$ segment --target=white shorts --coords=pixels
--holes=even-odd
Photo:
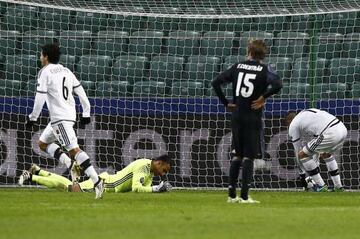
[[[53,125],[52,126],[50,122],[44,130],[39,139],[41,141],[47,144],[53,143],[53,142],[57,141],[68,151],[79,147],[77,139],[76,134],[73,127],[74,123],[70,122],[63,121]]]
[[[347,136],[347,129],[344,124],[340,121],[340,122],[333,126],[328,128],[320,135],[313,139],[309,142],[307,144],[305,147],[306,149],[310,154],[306,152],[309,156],[310,155],[317,153],[321,154],[322,153],[326,152],[327,153],[332,153],[342,147]]]

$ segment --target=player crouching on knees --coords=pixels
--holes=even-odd
[[[293,144],[300,169],[301,180],[304,187],[307,188],[308,184],[305,173],[307,173],[315,183],[313,190],[319,192],[328,191],[327,187],[320,174],[319,164],[319,160],[324,160],[333,183],[335,192],[344,191],[338,169],[338,165],[333,153],[342,148],[344,142],[347,136],[347,129],[343,123],[333,115],[325,111],[313,108],[309,109],[306,109],[296,114],[296,112],[288,112],[285,118],[286,125],[289,126],[289,135],[290,139]],[[304,147],[302,144],[303,141],[307,141]],[[313,138],[309,141],[307,140],[308,136]]]
[[[158,185],[152,185],[153,176],[163,176],[170,171],[170,157],[166,155],[162,155],[153,159],[148,159],[144,158],[136,160],[115,174],[108,174],[106,171],[98,176],[104,180],[105,192],[112,192],[116,193],[125,192],[153,192],[158,193],[170,191],[173,188],[169,182],[163,181]],[[94,185],[91,179],[78,183],[76,182],[72,183],[69,179],[59,175],[45,171],[38,166],[34,164],[29,171],[24,171],[19,179],[19,184],[22,185],[24,181],[29,180],[35,182],[48,188],[53,188],[61,191],[78,192],[87,192],[94,191]]]

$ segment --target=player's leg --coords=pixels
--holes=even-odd
[[[71,158],[75,160],[80,167],[85,173],[92,181],[94,185],[96,194],[96,198],[101,198],[104,188],[103,180],[99,177],[93,166],[91,164],[89,156],[85,152],[80,149],[78,144],[77,139],[75,132],[73,128],[73,123],[66,122],[62,122],[54,126],[55,133],[58,139],[69,152]]]
[[[327,188],[323,179],[320,174],[320,169],[317,163],[313,158],[314,157],[308,156],[310,157],[307,157],[300,159],[301,163],[308,174],[315,182],[317,186],[318,187],[314,190],[317,191],[327,191]]]
[[[335,189],[342,189],[343,187],[342,185],[340,176],[337,162],[335,158],[332,154],[328,153],[325,153],[321,155],[327,167],[329,173],[333,182]]]

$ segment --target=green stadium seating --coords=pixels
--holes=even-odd
[[[74,12],[67,10],[51,8],[43,8],[40,12],[40,18],[39,25],[41,28],[56,31],[66,31],[70,30],[70,28],[74,23]]]
[[[185,66],[185,74],[187,79],[190,79],[195,81],[204,82],[205,86],[208,86],[208,83],[212,81],[216,76],[219,72],[220,63],[220,59],[221,58],[198,55],[200,56],[192,56],[188,58],[188,61]]]
[[[341,57],[342,45],[342,43],[344,36],[340,34],[336,33],[319,33],[317,36],[317,41],[315,49],[316,52],[318,52],[318,57],[323,58],[331,59],[333,58],[337,58]]]
[[[288,84],[284,83],[281,92],[274,96],[274,97],[278,98],[287,99],[305,99],[309,97],[310,92],[311,88],[310,89],[310,84],[300,83],[296,83]]]
[[[16,31],[2,31],[1,29],[0,34],[0,54],[5,55],[13,55],[17,53],[16,50],[20,48],[20,43],[21,41],[19,40],[21,36],[20,32]]]
[[[239,62],[245,61],[248,58],[244,55],[235,56],[237,55],[232,55],[227,57],[226,56],[224,63],[222,67],[222,71],[223,71],[229,68],[233,65]]]
[[[274,68],[280,77],[283,81],[289,81],[291,77],[292,61],[292,59],[285,57],[266,57],[263,62],[266,64],[268,64],[273,68]]]
[[[3,29],[6,30],[14,30],[22,32],[28,31],[32,29],[36,29],[38,24],[37,13],[38,15],[38,8],[36,7],[24,5],[16,5],[12,6],[9,6],[6,13],[4,17],[4,22]]]
[[[36,93],[37,84],[37,80],[36,77],[32,79],[31,79],[27,82],[22,82],[22,91],[23,91],[22,95],[30,97],[34,97]]]
[[[252,11],[248,9],[232,7],[230,8],[226,8],[220,9],[222,15],[226,16],[224,17],[219,19],[219,23],[214,25],[219,27],[216,29],[215,30],[223,31],[238,32],[250,31],[250,29],[252,22],[252,18],[226,18],[230,16],[228,15],[240,16],[247,15],[251,15]]]
[[[329,32],[344,34],[349,33],[356,32],[360,32],[360,20],[357,16],[357,12],[343,12],[341,13],[333,13],[325,14],[325,17],[322,22],[322,29],[323,29]]]
[[[299,32],[305,32],[311,29],[311,21],[314,20],[313,17],[314,19],[313,15],[295,15],[290,17],[290,21],[289,28],[290,31]]]
[[[96,86],[95,82],[91,81],[81,81],[81,84],[85,91],[88,97],[94,97],[95,95],[96,90]]]
[[[335,83],[344,83],[351,84],[357,81],[359,82],[360,76],[360,59],[352,58],[336,58],[331,60],[330,67],[330,82]]]
[[[275,47],[276,51],[279,56],[284,56],[292,58],[299,58],[307,56],[309,52],[309,36],[307,33],[297,32],[280,32],[275,39]]]
[[[60,33],[59,42],[59,46],[60,44],[62,54],[74,55],[77,56],[86,55],[90,53],[91,45],[91,32],[89,31],[64,31]]]
[[[343,46],[343,57],[355,58],[359,58],[360,60],[360,33],[350,33],[345,35]]]
[[[204,85],[202,82],[190,81],[177,81],[179,82],[175,82],[172,84],[171,95],[173,97],[203,97],[204,95]]]
[[[130,53],[135,54],[143,55],[144,54],[148,55],[159,54],[161,51],[162,44],[164,33],[160,31],[137,31],[132,33],[132,35],[130,39],[129,48]]]
[[[110,82],[101,82],[97,83],[96,93],[96,97],[102,97],[111,98],[124,97],[131,96],[130,85],[128,81],[112,81]]]
[[[228,100],[232,100],[233,98],[233,91],[232,84],[226,84],[221,86],[223,91],[225,95]],[[215,92],[212,87],[207,89],[207,95],[211,97],[216,97],[217,99],[217,96]]]
[[[85,12],[79,11],[75,13],[74,19],[73,30],[82,31],[86,31],[97,32],[103,30],[105,30],[108,24],[108,21],[107,16],[105,13]]]
[[[56,32],[52,31],[44,30],[34,30],[32,31],[25,32],[25,33],[22,39],[22,54],[35,55],[39,55],[41,50],[42,46],[49,43],[53,43],[56,38]]]
[[[330,98],[337,99],[346,98],[347,88],[346,84],[340,83],[332,83],[330,84],[317,84],[314,86],[314,90],[316,99],[328,99]]]
[[[292,79],[296,82],[307,83],[311,83],[309,68],[310,68],[310,63],[308,58],[299,58],[294,62],[292,74]],[[315,82],[318,83],[323,83],[327,81],[328,69],[327,71],[328,64],[329,64],[327,59],[321,58],[317,58],[315,64]]]
[[[143,56],[135,56],[126,55],[122,56],[119,56],[116,60],[113,66],[112,75],[112,80],[123,81],[127,81],[131,84],[134,84],[134,82],[144,80],[144,78],[146,74],[146,70],[147,70],[149,66],[148,58]]]
[[[19,96],[22,94],[22,81],[4,79],[0,79],[0,96],[12,97]],[[35,94],[35,92],[32,93]]]
[[[360,97],[360,83],[356,83],[352,85],[351,97],[357,99],[359,99]]]
[[[192,31],[183,31],[179,30],[181,31],[170,32],[169,35],[169,39],[167,40],[168,52],[169,54],[186,56],[195,55],[199,54],[200,44],[200,35],[198,32]]]
[[[216,27],[218,20],[214,19],[204,18],[187,18],[180,22],[180,30],[195,31],[201,32],[208,31],[217,30]],[[215,8],[201,7],[188,7],[187,9],[186,7],[184,14],[193,15],[217,15],[217,11]]]
[[[62,55],[61,54],[59,63],[68,68],[73,72],[75,72],[76,66],[75,64],[77,63],[77,58],[75,56],[67,55]]]
[[[31,79],[36,79],[36,76],[38,72],[38,56],[34,55],[9,55],[7,56],[6,57],[6,79],[11,80],[23,81],[25,82],[30,80]]]
[[[150,81],[143,81],[139,82],[136,82],[134,85],[133,90],[133,96],[136,97],[141,97],[145,98],[150,97],[162,97],[166,96],[166,85],[164,82]]]
[[[176,80],[180,80],[182,77],[182,73],[183,69],[184,59],[183,57],[179,57],[167,55],[162,55],[160,56],[156,56],[152,59],[150,67],[150,79],[155,81],[166,82],[168,87],[169,86],[170,86],[172,81]]]
[[[212,31],[210,32],[206,32],[203,37],[201,41],[201,54],[206,55],[213,55],[222,57],[225,56],[231,55],[232,50],[233,46],[233,42],[235,37],[235,33],[233,32],[221,31]]]
[[[80,60],[77,65],[76,72],[77,76],[82,80],[87,81],[101,82],[102,81],[109,80],[111,71],[110,72],[111,61],[111,57],[109,56],[101,56],[85,55],[80,58]]]
[[[114,14],[111,14],[109,19],[109,23],[108,30],[117,31],[123,31],[131,33],[135,31],[138,31],[142,29],[146,29],[146,18],[141,16],[134,16],[123,14],[121,14],[121,12],[132,13],[145,13],[145,9],[142,7],[123,6],[121,7],[111,9],[112,11],[116,11],[120,13],[118,15]]]
[[[173,18],[167,17],[148,17],[147,20],[147,28],[151,30],[164,31],[166,35],[169,32],[179,30],[179,25],[182,20],[183,19],[172,17]],[[154,14],[164,14],[177,15],[182,14],[182,12],[181,8],[171,7],[160,7],[162,6],[158,7],[150,8],[149,11]]]
[[[113,57],[113,58],[122,54],[124,54],[128,51],[128,47],[129,35],[127,32],[115,31],[99,31],[97,35],[97,38],[94,43],[94,47],[96,55],[107,55]]]
[[[240,36],[240,37],[239,55],[246,55],[247,53],[247,46],[250,39],[263,39],[270,50],[271,50],[273,44],[274,34],[272,33],[260,31],[251,31],[247,32],[243,32]]]
[[[284,16],[272,16],[270,15],[279,14],[289,14],[288,10],[284,8],[268,8],[262,7],[261,9],[260,7],[258,13],[265,15],[267,15],[267,17],[255,17],[254,19],[254,23],[250,26],[250,30],[253,31],[261,31],[276,32],[285,31],[289,30],[289,22],[288,17]]]

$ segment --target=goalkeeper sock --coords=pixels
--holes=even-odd
[[[333,182],[335,187],[337,188],[341,188],[342,186],[341,179],[339,173],[337,161],[335,160],[334,156],[330,156],[329,158],[324,159],[325,162],[329,173]]]
[[[229,172],[229,179],[228,192],[228,196],[232,198],[235,198],[236,196],[236,190],[238,182],[239,172],[241,165],[241,160],[239,157],[235,156],[232,159]]]
[[[252,180],[253,176],[253,170],[254,164],[253,160],[248,158],[244,158],[243,161],[242,178],[241,197],[242,199],[247,200],[248,198],[248,194]]]
[[[76,154],[75,158],[78,164],[82,169],[88,177],[90,177],[94,184],[95,186],[99,181],[100,180],[98,176],[93,166],[91,165],[90,160],[88,156],[84,151],[80,151],[80,152]]]
[[[46,177],[35,175],[32,176],[32,181],[33,181],[48,188],[52,188],[57,189],[63,191],[67,191],[68,187],[68,186],[72,184],[71,181],[62,176],[56,175],[58,177],[52,177],[55,175],[51,174],[50,176]]]
[[[47,146],[46,151],[49,155],[58,160],[63,164],[67,166],[67,168],[70,168],[71,164],[71,160],[60,148],[57,144],[53,143]]]
[[[325,185],[325,183],[320,174],[320,170],[317,164],[314,159],[310,158],[305,158],[301,160],[302,164],[304,167],[304,168],[312,178],[315,182],[317,185],[321,187]]]

